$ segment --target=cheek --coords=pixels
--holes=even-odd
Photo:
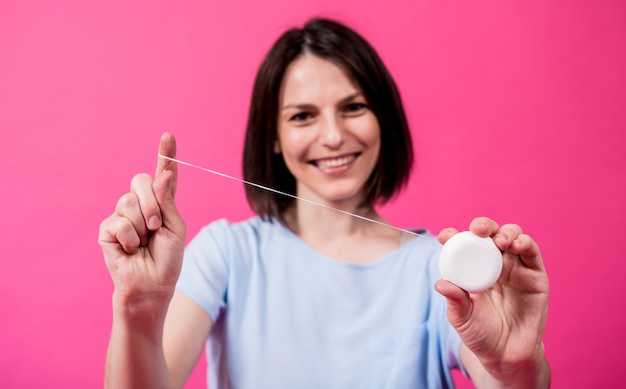
[[[279,138],[278,142],[278,150],[283,154],[285,158],[299,158],[304,154],[307,148],[306,146],[309,141],[306,131],[300,131],[288,128],[279,130],[278,134]]]
[[[305,149],[298,140],[298,136],[286,134],[280,137],[280,153],[287,168],[294,176],[298,176],[298,172],[302,167],[302,163],[306,158],[306,151]]]
[[[380,142],[381,138],[380,129],[378,122],[373,114],[370,116],[364,117],[360,124],[358,122],[357,131],[357,135],[361,142],[371,147],[380,148]]]

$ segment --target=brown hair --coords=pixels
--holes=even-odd
[[[283,76],[290,63],[305,53],[309,53],[330,61],[341,67],[361,89],[379,123],[381,134],[381,147],[379,159],[364,189],[364,204],[373,206],[376,202],[385,203],[403,188],[408,180],[413,160],[412,142],[400,96],[394,81],[377,53],[365,39],[353,30],[337,22],[326,19],[316,18],[308,21],[303,28],[292,28],[282,34],[269,51],[261,65],[255,80],[248,120],[244,147],[243,166],[244,179],[295,195],[296,187],[295,177],[288,171],[281,154],[274,153],[274,142],[277,137],[279,95]],[[274,217],[281,219],[281,211],[294,199],[247,185],[246,195],[251,208],[263,218]]]

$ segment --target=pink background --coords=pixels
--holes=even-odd
[[[382,210],[391,222],[404,227],[425,226],[436,232],[447,225],[465,228],[473,216],[488,215],[503,223],[516,221],[540,243],[553,287],[545,340],[555,388],[609,387],[623,381],[623,350],[626,343],[624,304],[624,231],[626,187],[626,3],[622,1],[481,1],[391,0],[376,2],[321,0],[300,3],[289,0],[251,1],[29,1],[3,0],[0,5],[0,161],[2,168],[0,242],[0,380],[4,388],[101,387],[105,352],[111,322],[110,299],[112,288],[97,242],[98,228],[136,172],[153,172],[159,135],[167,129],[179,138],[179,158],[239,176],[243,131],[254,73],[269,44],[285,29],[315,14],[340,18],[362,32],[377,48],[400,85],[414,135],[418,163],[406,195]],[[240,184],[184,167],[180,169],[179,206],[189,226],[189,239],[204,224],[216,218],[240,219],[250,215]],[[204,359],[187,387],[204,388]],[[463,388],[466,380],[456,375]]]

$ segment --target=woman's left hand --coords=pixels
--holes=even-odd
[[[482,237],[491,237],[503,253],[503,265],[501,274],[497,282],[488,290],[474,295],[445,280],[439,280],[435,286],[436,290],[448,300],[447,317],[460,336],[464,344],[475,356],[491,377],[502,382],[511,380],[528,369],[542,368],[546,365],[542,337],[546,323],[549,293],[549,282],[538,245],[531,237],[523,233],[519,225],[507,224],[500,227],[491,219],[482,217],[472,220],[469,230]],[[450,227],[440,232],[438,238],[442,244],[458,231]]]

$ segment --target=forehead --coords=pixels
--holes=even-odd
[[[280,90],[280,105],[291,104],[325,102],[326,100],[341,99],[360,90],[357,84],[353,81],[342,67],[333,62],[311,54],[304,54],[293,61],[287,68],[283,77]]]

